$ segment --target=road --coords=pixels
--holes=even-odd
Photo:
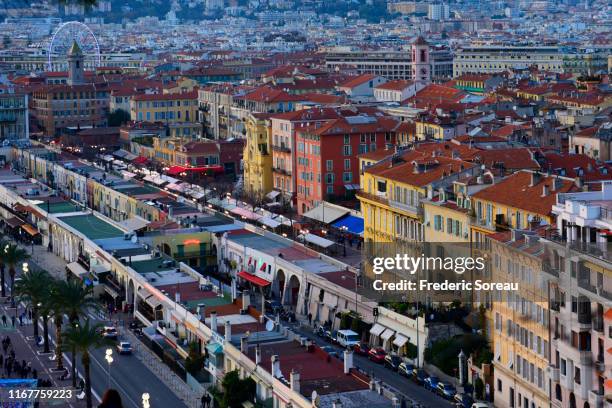
[[[354,363],[356,367],[379,380],[395,389],[425,407],[435,408],[442,407],[452,407],[452,404],[438,395],[428,391],[411,380],[401,376],[395,372],[387,368],[382,364],[378,364],[371,361],[366,357],[354,354]],[[308,326],[293,325],[293,330],[311,339],[319,346],[332,346],[340,352],[344,351],[341,347],[334,345],[315,335]]]
[[[113,349],[113,362],[110,368],[110,387],[118,390],[122,398],[123,406],[127,408],[142,408],[142,394],[146,392],[150,394],[150,403],[152,407],[166,407],[187,408],[186,404],[151,371],[146,365],[133,355],[120,355]],[[90,369],[94,401],[100,401],[109,384],[108,365],[105,359],[105,349],[92,350]],[[49,321],[49,331],[51,344],[55,345],[55,332],[53,324]],[[77,369],[80,376],[84,373],[80,357],[77,356]],[[29,259],[30,269],[41,268],[34,259]],[[90,314],[91,323],[105,323]],[[64,353],[67,367],[70,367],[70,353]],[[39,252],[37,261],[46,263]],[[42,323],[38,323],[41,329],[40,333],[42,336]]]

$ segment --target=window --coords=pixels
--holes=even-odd
[[[498,392],[502,392],[502,382],[499,378],[497,381],[497,390]]]
[[[327,160],[326,163],[326,170],[329,171],[333,171],[333,160]]]
[[[334,173],[327,173],[326,176],[326,183],[329,184],[333,184],[334,182]]]
[[[352,154],[352,150],[350,145],[344,145],[344,156],[351,156]]]
[[[350,136],[348,135],[344,135],[344,143],[345,145],[349,145],[350,143]]]
[[[344,172],[343,175],[343,182],[347,183],[351,183],[352,181],[352,172]]]
[[[351,160],[349,159],[345,159],[344,162],[344,170],[350,170],[351,168]]]

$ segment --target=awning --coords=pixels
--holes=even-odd
[[[281,225],[281,223],[269,217],[262,217],[257,221],[264,225],[271,228],[276,228]]]
[[[238,272],[238,276],[258,286],[263,287],[270,285],[271,282],[257,276],[249,273],[245,271]]]
[[[207,344],[206,347],[210,355],[222,355],[223,353],[223,347],[220,343],[214,342],[213,343]]]
[[[112,297],[115,299],[119,297],[120,296],[118,292],[113,288],[105,284],[104,287],[105,291]]]
[[[266,194],[266,198],[272,200],[274,200],[279,194],[280,196],[280,192],[274,190]]]
[[[14,210],[18,212],[25,212],[29,211],[27,209],[28,207],[20,203],[16,203],[13,207]]]
[[[360,185],[358,184],[345,184],[344,186],[346,190],[358,190],[360,189]]]
[[[31,236],[33,237],[39,234],[39,231],[34,227],[28,224],[24,224],[20,227],[25,231]]]
[[[187,183],[170,183],[172,184],[168,184],[165,188],[169,190],[180,192],[182,192],[186,190],[189,186],[189,184]]]
[[[168,175],[179,175],[184,172],[205,172],[209,171],[217,173],[223,172],[223,167],[216,165],[211,165],[207,166],[192,167],[178,166],[171,166],[167,172]]]
[[[391,329],[387,328],[380,336],[381,339],[385,341],[388,341],[395,333],[395,331]]]
[[[241,217],[243,217],[249,220],[257,220],[261,218],[261,215],[255,213],[249,210],[239,207],[234,207],[230,212],[235,215],[237,215]]]
[[[397,346],[397,347],[401,347],[404,346],[405,343],[408,342],[408,338],[398,333],[397,333],[394,340],[393,339],[393,344]]]
[[[133,217],[128,219],[120,222],[118,224],[124,228],[129,231],[136,231],[146,227],[150,222],[151,221],[148,221],[143,218],[136,216]]]
[[[158,307],[162,305],[162,303],[156,296],[152,295],[145,299],[145,302],[150,305],[153,309],[157,309]]]
[[[132,163],[137,164],[144,164],[148,162],[148,159],[146,157],[142,156],[139,156],[132,160]]]
[[[308,234],[302,234],[299,236],[303,240],[309,243],[316,245],[320,247],[325,248],[331,247],[334,243],[335,242],[329,240],[310,233],[306,233]]]
[[[348,215],[336,221],[331,225],[339,229],[344,230],[356,235],[362,235],[364,231],[364,218],[351,215]]]
[[[322,204],[303,214],[303,216],[312,219],[328,224],[333,222],[346,215],[350,213],[350,210],[342,207],[327,203],[322,203]]]
[[[68,264],[67,263],[66,267],[72,274],[79,278],[80,278],[84,275],[88,274],[88,271],[83,268],[78,262],[73,262]]]
[[[385,327],[377,323],[370,329],[370,333],[375,336],[380,336],[380,335],[385,329]]]
[[[20,219],[16,217],[11,217],[6,220],[6,224],[10,226],[12,228],[17,228],[26,223]]]

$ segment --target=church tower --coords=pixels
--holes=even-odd
[[[423,87],[427,85],[431,82],[431,66],[429,58],[429,45],[425,39],[420,35],[411,45],[412,57],[412,77],[413,81]]]
[[[74,41],[69,51],[67,56],[69,68],[68,73],[68,84],[71,85],[84,84],[84,56],[82,51],[76,41]]]

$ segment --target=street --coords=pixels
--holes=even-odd
[[[377,379],[397,390],[424,407],[436,408],[441,407],[450,407],[454,406],[450,402],[418,385],[411,380],[401,376],[397,373],[387,368],[382,364],[378,364],[371,361],[365,356],[354,354],[354,363],[356,367]],[[294,324],[293,330],[309,338],[319,346],[332,346],[341,353],[344,349],[328,342],[324,339],[315,335],[312,330],[308,325]]]
[[[113,346],[113,356],[114,360],[110,368],[110,387],[118,390],[121,395],[124,407],[137,408],[142,407],[142,393],[149,393],[151,407],[171,407],[184,408],[188,406],[135,355],[119,355],[117,351]],[[109,380],[108,365],[105,359],[105,348],[90,351],[91,360],[90,369],[94,403],[99,403],[104,392],[108,388]],[[65,274],[57,267],[62,266],[62,262],[51,258],[58,258],[36,246],[36,255],[28,261],[31,269],[41,269],[39,263],[47,266],[46,270],[58,279],[65,279]],[[21,342],[19,349],[36,349],[32,341],[24,338],[32,335],[32,324],[15,328],[21,336],[13,336],[13,342]],[[49,325],[50,344],[55,345],[55,331],[51,319]],[[132,342],[135,352],[150,353],[144,345],[135,344]],[[83,376],[83,367],[79,355],[77,361],[77,368],[79,376]],[[66,367],[71,368],[70,353],[64,353]],[[90,313],[89,317],[93,323],[106,323]],[[41,358],[42,364],[47,365],[51,364],[51,368],[55,363],[48,362],[48,355]],[[71,382],[62,382],[62,386],[68,386]],[[39,322],[40,332],[42,336],[42,322]],[[120,335],[126,329],[119,327]],[[13,308],[8,313],[14,313]]]

